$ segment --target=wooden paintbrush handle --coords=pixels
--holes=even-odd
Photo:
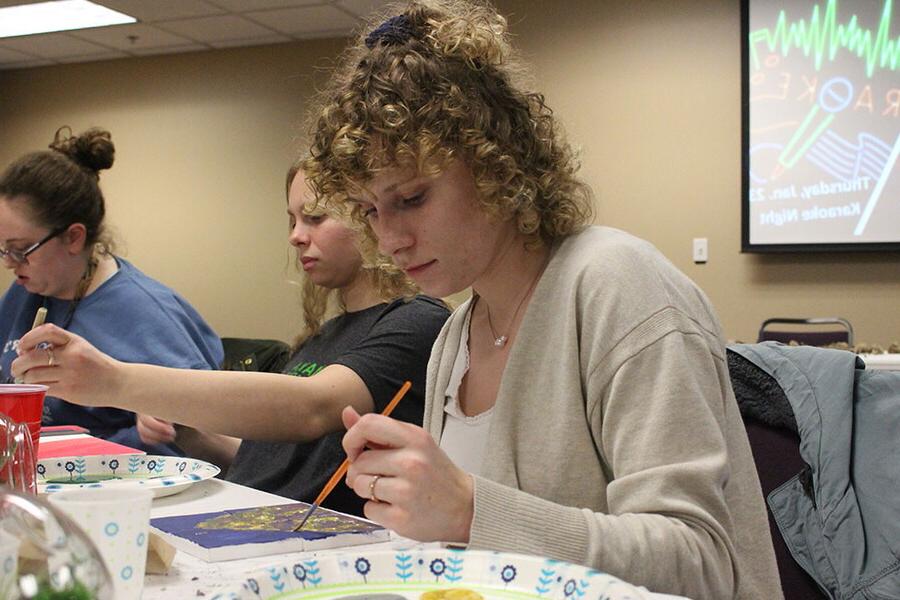
[[[346,473],[349,467],[349,459],[345,459],[325,485],[320,493],[313,504],[320,505]],[[381,414],[388,417],[400,401],[411,387],[411,381],[406,381],[385,408]]]

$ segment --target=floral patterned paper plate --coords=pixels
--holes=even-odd
[[[333,554],[312,555],[251,573],[239,588],[210,596],[212,600],[543,600],[634,600],[664,597],[627,583],[613,576],[584,567],[538,557],[494,552],[438,549],[385,550],[371,551],[347,549]]]
[[[217,466],[201,460],[180,457],[133,454],[118,455],[102,455],[48,458],[37,462],[37,483],[38,493],[52,493],[67,489],[121,486],[138,486],[153,490],[155,497],[171,495],[182,491],[194,483],[214,477],[221,471]]]

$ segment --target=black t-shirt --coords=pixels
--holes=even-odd
[[[328,365],[339,364],[352,369],[365,383],[373,397],[376,412],[381,412],[406,379],[412,381],[412,387],[393,412],[392,417],[418,425],[422,425],[426,368],[433,343],[449,314],[443,303],[425,296],[418,296],[410,301],[399,300],[339,316],[326,322],[318,334],[304,343],[287,364],[283,373],[303,377],[313,376]],[[341,442],[344,432],[336,432],[309,443],[278,443],[244,440],[227,474],[228,481],[311,503],[345,457]],[[351,514],[362,515],[365,501],[344,485],[337,485],[323,504],[327,508]]]

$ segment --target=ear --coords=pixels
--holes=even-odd
[[[74,255],[82,253],[85,247],[86,233],[86,227],[81,223],[74,223],[59,237],[70,254]]]

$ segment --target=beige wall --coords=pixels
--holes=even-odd
[[[854,324],[859,341],[884,344],[900,339],[900,254],[759,256],[740,254],[740,65],[738,1],[634,0],[629,2],[501,0],[500,7],[509,17],[519,45],[535,66],[536,78],[582,154],[585,176],[598,195],[599,220],[651,240],[706,291],[716,305],[729,338],[754,340],[759,323],[769,316],[844,316]],[[112,131],[118,148],[117,165],[102,178],[112,222],[128,245],[126,255],[151,275],[180,290],[223,335],[290,338],[298,325],[286,249],[281,175],[293,154],[295,129],[317,70],[342,44],[332,41],[0,72],[0,161],[2,165],[49,140],[56,126],[67,122],[77,129],[100,123]],[[697,266],[690,261],[691,238],[708,237],[710,262]]]
[[[657,0],[549,2],[539,4],[525,0],[500,0],[550,102],[565,124],[570,138],[582,149],[583,173],[597,194],[600,221],[627,230],[653,242],[706,291],[715,304],[729,338],[753,341],[763,319],[775,316],[843,316],[853,323],[859,341],[884,344],[900,339],[900,253],[868,255],[745,255],[740,253],[741,114],[739,1],[733,0]],[[710,261],[702,266],[690,261],[693,237],[708,237]]]
[[[221,336],[292,338],[299,328],[296,287],[288,283],[295,272],[289,260],[283,177],[298,148],[299,119],[320,74],[323,58],[337,55],[344,43],[333,40],[314,42],[0,72],[0,164],[5,165],[22,153],[47,145],[58,125],[67,124],[77,131],[99,124],[112,132],[117,152],[114,167],[100,176],[107,202],[108,219],[122,244],[124,255],[147,273],[178,290],[199,309]]]

